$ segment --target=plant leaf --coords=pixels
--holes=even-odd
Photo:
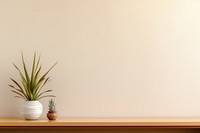
[[[20,75],[20,76],[24,82],[26,82],[25,78],[19,68],[13,63],[14,66],[18,71]]]
[[[36,91],[37,94],[35,95],[38,95],[44,86],[48,81],[50,78],[49,76],[43,83],[40,88],[39,87]],[[40,81],[40,83],[41,83],[41,82]]]
[[[37,97],[38,98],[44,94],[52,91],[53,90],[47,90],[45,91],[40,93]]]
[[[22,91],[23,90],[18,89],[12,85],[9,85],[10,87],[21,93],[22,93],[23,96],[27,98],[26,94]]]
[[[36,52],[35,51],[34,56],[32,67],[32,72],[31,74],[30,87],[32,93],[34,89],[34,83],[35,69],[36,56]]]
[[[21,79],[21,84],[20,84],[15,80],[11,78],[10,78],[13,83],[14,81],[14,85],[9,85],[13,90],[11,91],[17,94],[18,96],[15,97],[21,98],[25,100],[33,101],[34,100],[38,100],[45,97],[56,97],[53,95],[47,95],[43,96],[44,94],[53,91],[51,90],[41,91],[44,86],[49,80],[50,76],[46,78],[47,75],[53,68],[57,63],[57,62],[50,67],[43,75],[43,76],[40,77],[39,78],[42,67],[42,65],[40,65],[40,61],[41,55],[37,60],[37,56],[35,51],[34,56],[32,63],[31,73],[28,73],[26,65],[23,54],[23,52],[21,52],[21,56],[23,68],[21,71],[18,67],[18,66],[13,63],[14,67],[16,68],[20,75]]]
[[[36,72],[40,63],[41,55],[40,55],[37,62],[36,67]]]
[[[41,68],[41,65],[36,73],[34,81],[35,86],[34,84],[35,90],[34,88],[33,94],[36,94],[37,91],[41,84],[42,83],[37,83],[38,76],[40,72]]]
[[[28,100],[24,98],[19,96],[13,96],[16,98],[20,98],[24,100]]]
[[[53,95],[44,95],[46,96],[39,97],[38,100],[45,97],[56,97]]]
[[[57,63],[58,62],[56,62],[46,73],[42,76],[38,82],[39,83],[43,81],[48,73],[52,70],[50,69],[53,69],[53,66],[54,68]]]
[[[14,79],[10,78],[19,88],[20,89],[22,94],[26,97],[26,95],[23,89]],[[15,87],[11,85],[10,87],[14,87],[15,89]]]
[[[26,99],[26,97],[25,97],[20,93],[14,90],[10,90],[13,92],[22,97]]]
[[[23,89],[22,88],[14,79],[10,78],[22,91]]]
[[[27,71],[26,66],[23,55],[23,53],[21,53],[22,55],[22,61],[25,75],[28,87],[29,86],[30,88],[30,79]]]
[[[30,98],[30,94],[31,92],[29,88],[26,87],[28,87],[25,82],[24,83],[21,79],[21,82],[25,91],[27,96],[27,100],[28,100],[32,99]]]

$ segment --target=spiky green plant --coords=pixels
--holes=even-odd
[[[22,52],[21,54],[23,68],[21,71],[18,67],[18,66],[13,63],[14,66],[17,70],[19,72],[20,78],[21,83],[19,83],[15,80],[12,78],[10,78],[14,85],[9,84],[9,85],[12,89],[11,91],[18,95],[14,97],[25,99],[23,100],[29,101],[33,101],[38,100],[45,97],[54,97],[56,96],[52,95],[45,94],[50,92],[53,90],[47,90],[43,91],[43,88],[48,81],[49,81],[50,77],[47,77],[48,74],[57,63],[57,62],[47,70],[41,77],[40,74],[42,66],[40,62],[40,55],[38,59],[36,59],[36,53],[34,53],[33,63],[32,65],[31,74],[28,73],[26,65],[23,54]],[[23,74],[22,72],[23,70]]]
[[[56,105],[54,100],[52,98],[49,102],[49,106],[48,104],[49,108],[49,112],[52,112],[50,113],[55,112],[56,112],[56,108],[55,107]]]

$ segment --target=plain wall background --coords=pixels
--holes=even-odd
[[[27,63],[31,65],[32,58],[35,50],[43,56],[42,57],[43,70],[49,68],[54,62],[58,61],[58,65],[51,71],[50,75],[52,80],[45,89],[53,89],[56,96],[57,108],[60,117],[200,117],[200,7],[200,0],[0,0],[0,89],[0,117],[19,117],[19,109],[23,100],[16,99],[8,86],[10,82],[9,77],[19,79],[19,75],[12,65],[12,61],[21,67],[21,50],[23,50]],[[43,116],[44,118],[47,111],[47,102],[49,98],[41,100],[44,105],[45,110]]]

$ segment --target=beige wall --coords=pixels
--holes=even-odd
[[[20,51],[23,50],[28,63],[31,63],[32,56],[35,50],[42,55],[42,60],[44,68],[50,67],[56,61],[60,62],[50,74],[53,81],[45,88],[53,89],[56,96],[57,105],[57,109],[61,117],[184,117],[191,117],[200,116],[200,7],[200,1],[196,0],[0,0],[0,63],[0,117],[14,117],[19,116],[19,106],[23,101],[13,98],[14,94],[10,92],[9,83],[9,77],[18,78],[18,74],[12,65],[12,61],[20,66]],[[43,99],[42,102],[47,110],[47,99]]]

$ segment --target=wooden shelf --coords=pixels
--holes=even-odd
[[[29,121],[21,119],[13,118],[0,118],[0,128],[5,127],[169,127],[174,128],[172,127],[191,128],[200,128],[200,118],[59,118],[58,120],[54,121],[43,120]]]

